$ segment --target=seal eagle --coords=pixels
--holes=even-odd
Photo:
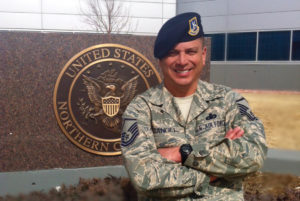
[[[119,79],[109,83],[105,82],[106,81],[100,78],[102,77],[96,78],[94,78],[89,76],[83,75],[83,82],[86,87],[88,95],[90,101],[94,106],[94,112],[96,112],[91,115],[94,117],[104,114],[103,109],[102,99],[106,97],[112,97],[120,99],[120,108],[124,108],[127,106],[134,97],[136,93],[138,80],[139,75],[136,76],[125,82],[124,81]],[[120,109],[120,114],[124,113],[123,109]]]

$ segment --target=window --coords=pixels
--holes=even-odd
[[[225,34],[208,34],[207,37],[211,37],[211,61],[224,61],[225,57]]]
[[[255,32],[250,32],[248,33],[230,33],[228,34],[227,53],[227,60],[232,61],[244,61],[246,60],[251,61],[256,59],[256,41],[257,33]]]
[[[260,32],[259,35],[258,60],[289,60],[290,44],[290,31],[275,31],[273,32]]]
[[[300,31],[294,31],[293,34],[292,49],[292,60],[300,60]]]

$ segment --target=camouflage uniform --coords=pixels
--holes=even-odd
[[[187,121],[183,119],[181,112],[172,95],[164,89],[163,84],[157,86],[136,97],[130,104],[123,115],[122,151],[126,168],[132,182],[138,192],[139,200],[227,200],[243,200],[242,179],[248,174],[256,171],[262,166],[267,150],[263,125],[252,113],[245,99],[237,93],[226,87],[199,81],[197,89],[194,95]],[[183,165],[164,158],[158,153],[157,148],[180,146],[187,143],[192,145],[193,151]],[[241,126],[245,132],[242,137],[234,140],[225,138],[225,134],[229,129]],[[209,182],[211,174],[219,178],[215,182]]]

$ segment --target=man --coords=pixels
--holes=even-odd
[[[159,32],[155,42],[154,55],[158,60],[164,76],[163,83],[134,98],[123,115],[122,143],[121,143],[124,162],[130,178],[138,193],[139,200],[243,200],[242,179],[248,174],[256,171],[262,166],[267,150],[263,125],[251,112],[248,104],[244,98],[227,87],[204,82],[199,79],[206,57],[206,48],[204,44],[204,36],[200,16],[196,13],[184,13],[173,18],[166,22]]]

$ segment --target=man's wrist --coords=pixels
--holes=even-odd
[[[184,164],[188,157],[191,153],[193,150],[191,145],[189,144],[183,144],[182,146],[181,144],[179,151],[181,155],[181,163]]]

